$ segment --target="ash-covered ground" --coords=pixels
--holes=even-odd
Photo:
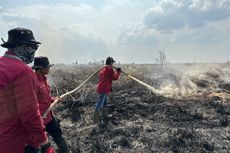
[[[55,112],[57,116],[61,121],[60,123],[65,137],[73,153],[83,152],[90,153],[129,153],[209,153],[213,152],[218,153],[230,153],[230,83],[228,79],[230,78],[229,68],[229,64],[212,65],[198,64],[193,65],[173,65],[162,68],[152,65],[119,65],[122,69],[135,77],[161,91],[157,94],[128,78],[123,75],[113,86],[113,93],[110,94],[108,108],[109,113],[108,118],[108,124],[97,125],[93,123],[92,119],[97,96],[95,89],[97,79],[97,75],[78,92],[70,96],[62,103],[55,108]],[[50,76],[53,94],[59,95],[75,88],[89,76],[96,69],[89,66],[73,66],[65,67],[54,68]]]

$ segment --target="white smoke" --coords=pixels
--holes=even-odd
[[[157,84],[156,88],[158,89],[160,94],[166,96],[175,97],[173,96],[182,97],[186,97],[204,93],[209,92],[215,92],[221,90],[225,91],[224,90],[222,86],[223,85],[228,85],[230,77],[229,69],[228,64],[194,64],[187,66],[185,65],[187,64],[182,64],[178,65],[170,65],[166,66],[162,69],[159,69],[157,72],[153,73],[152,78],[156,80]]]

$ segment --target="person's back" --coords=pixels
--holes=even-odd
[[[105,67],[101,70],[100,69],[99,76],[99,80],[97,86],[97,91],[98,93],[102,93],[107,94],[112,91],[112,82],[113,80],[117,80],[119,76],[119,73],[115,72],[114,71],[112,66],[110,65],[108,65]]]
[[[9,142],[11,144],[15,144],[12,146],[16,147],[18,143],[18,141],[22,141],[26,142],[25,137],[28,137],[28,134],[25,128],[21,125],[24,121],[26,122],[28,117],[36,118],[33,116],[28,116],[24,119],[23,115],[27,115],[27,111],[24,109],[28,109],[28,113],[32,111],[37,111],[38,104],[30,102],[32,101],[36,101],[36,97],[35,93],[28,91],[34,86],[35,88],[35,81],[31,77],[35,78],[35,77],[31,69],[25,64],[22,61],[15,59],[4,57],[4,56],[0,58],[0,107],[0,137],[1,135],[0,144],[0,150],[4,148],[1,147],[8,146]],[[29,84],[26,87],[25,84]],[[19,147],[23,147],[25,146],[17,146]]]

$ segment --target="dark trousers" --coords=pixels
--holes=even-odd
[[[61,153],[69,153],[69,150],[67,145],[62,135],[62,132],[60,127],[59,122],[58,120],[54,118],[53,120],[46,124],[46,130],[48,133],[53,139],[53,140],[57,145],[60,152]],[[25,153],[39,153],[38,149],[34,149],[34,148],[28,145],[25,149]]]
[[[58,120],[54,118],[53,120],[46,124],[46,130],[51,137],[52,137],[54,142],[57,144],[59,144],[63,142],[64,141],[65,141],[63,137],[62,136],[62,132],[60,127],[59,122]]]

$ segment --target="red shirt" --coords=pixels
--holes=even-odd
[[[36,85],[36,79],[34,74],[31,68],[18,59],[2,56],[0,59],[0,153],[24,153],[24,148],[26,141],[32,138],[33,141],[39,144],[47,139],[46,135],[44,131],[45,126],[43,125],[41,116],[39,110],[39,105],[37,100]],[[10,52],[6,52],[6,56],[10,54]]]
[[[52,101],[54,101],[54,99],[56,99],[51,97],[50,87],[47,81],[47,80],[46,76],[40,74],[36,72],[35,72],[37,79],[36,88],[37,86],[37,96],[39,104],[39,106],[41,114],[43,114],[49,107]],[[53,118],[52,114],[51,113],[50,111],[44,120],[45,124],[49,123]]]
[[[102,68],[99,73],[99,81],[97,85],[97,93],[102,94],[102,93],[107,94],[112,91],[112,82],[113,80],[117,80],[120,74],[120,72],[114,72],[113,67],[111,66],[107,66],[103,68]]]

